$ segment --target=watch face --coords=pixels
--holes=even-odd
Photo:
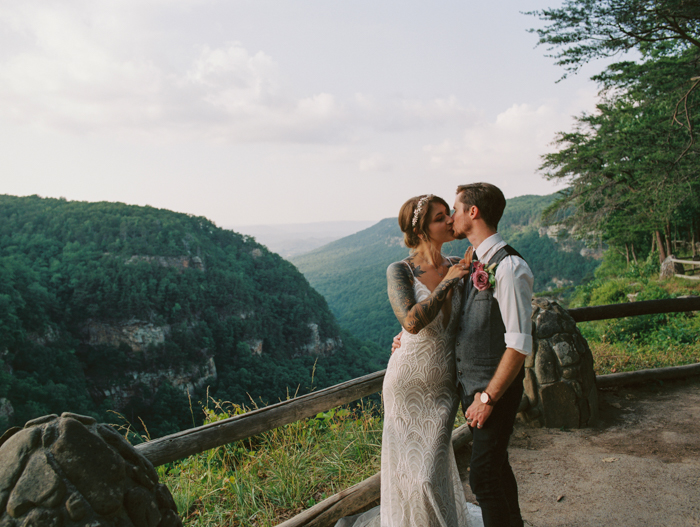
[[[482,404],[488,404],[490,400],[490,399],[489,395],[485,392],[482,392],[481,396],[480,396]]]

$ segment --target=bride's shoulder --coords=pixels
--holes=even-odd
[[[405,260],[400,260],[402,261],[397,261],[392,263],[388,265],[388,270],[400,270],[409,271],[410,273],[411,268],[409,263]]]
[[[407,261],[401,260],[390,264],[387,269],[387,275],[395,277],[412,277],[412,273],[410,265]]]

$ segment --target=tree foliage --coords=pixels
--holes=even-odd
[[[530,30],[538,34],[540,44],[549,46],[550,50],[558,50],[551,56],[568,72],[575,72],[584,64],[593,59],[612,56],[635,49],[645,54],[653,49],[658,53],[674,56],[690,48],[700,48],[700,3],[696,0],[566,0],[562,7],[530,12],[548,24],[543,28]]]
[[[700,190],[698,178],[698,88],[700,80],[700,2],[684,0],[606,0],[602,1],[568,0],[562,7],[533,13],[550,24],[538,31],[541,43],[558,49],[555,59],[568,71],[573,71],[589,60],[636,48],[642,60],[615,63],[593,78],[600,85],[599,100],[595,112],[577,116],[573,131],[559,133],[555,140],[558,151],[544,156],[541,169],[546,178],[564,181],[569,186],[546,212],[549,222],[567,221],[582,238],[603,240],[634,259],[650,250],[649,240],[653,235],[661,260],[671,249],[671,239],[679,235],[693,244],[697,236]]]
[[[615,64],[595,78],[602,86],[597,112],[579,116],[573,131],[559,133],[555,141],[559,148],[557,152],[545,155],[542,169],[546,178],[564,180],[570,187],[548,212],[552,221],[566,221],[578,229],[579,234],[595,237],[600,235],[609,244],[619,247],[637,242],[639,248],[642,244],[641,239],[648,240],[650,233],[677,222],[684,224],[698,211],[699,183],[697,176],[697,119],[695,111],[699,102],[696,93],[689,96],[690,130],[671,120],[675,105],[688,85],[681,80],[699,67],[700,53],[690,49],[679,58],[663,57],[640,64],[629,62]]]

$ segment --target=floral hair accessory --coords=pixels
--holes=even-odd
[[[475,288],[480,291],[484,291],[495,285],[495,270],[498,264],[493,264],[486,268],[482,262],[474,262],[474,270],[471,276],[472,281]]]
[[[419,200],[414,213],[412,221],[412,226],[415,227],[418,221],[418,219],[424,205],[433,195],[429,194],[430,195],[426,195]]]

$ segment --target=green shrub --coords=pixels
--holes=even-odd
[[[594,289],[591,293],[589,301],[591,305],[605,305],[609,304],[622,303],[627,301],[627,293],[631,291],[627,280],[621,279],[613,279],[603,283]]]

